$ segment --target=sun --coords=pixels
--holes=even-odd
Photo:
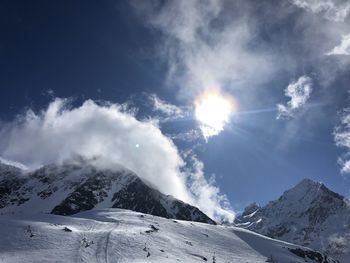
[[[204,137],[207,139],[212,136],[219,134],[223,130],[225,125],[230,122],[230,117],[232,113],[235,109],[235,104],[233,99],[231,96],[222,94],[223,93],[216,89],[211,89],[204,92],[196,98],[194,103],[195,107],[195,115],[197,120],[200,124],[200,127]]]

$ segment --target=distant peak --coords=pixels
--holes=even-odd
[[[304,179],[295,186],[289,190],[288,190],[281,196],[279,200],[287,199],[292,200],[299,200],[301,197],[304,201],[307,200],[315,200],[313,199],[320,197],[318,196],[324,195],[331,196],[338,199],[343,199],[343,197],[327,188],[323,183],[314,181],[310,179]]]
[[[319,182],[317,182],[307,178],[305,178],[292,188],[289,190],[297,190],[299,193],[299,191],[306,192],[312,189],[320,189],[323,184]]]
[[[321,184],[322,183],[318,182],[312,180],[308,178],[306,178],[304,179],[295,186],[320,186]]]

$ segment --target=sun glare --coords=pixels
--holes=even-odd
[[[235,110],[235,105],[234,101],[232,97],[227,95],[225,97],[220,91],[212,89],[205,92],[196,98],[195,103],[195,115],[200,124],[201,129],[204,137],[207,139],[212,136],[219,134],[223,130],[225,125],[229,122],[231,113]]]

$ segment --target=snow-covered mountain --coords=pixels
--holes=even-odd
[[[214,225],[163,218],[120,209],[89,210],[72,216],[62,216],[47,214],[25,215],[21,214],[11,215],[0,215],[0,261],[8,263],[67,262],[111,262],[144,263],[148,262],[167,263],[215,262],[246,263],[272,262],[285,263],[336,263],[337,261],[309,249],[268,238],[250,231],[234,227]]]
[[[216,223],[203,213],[197,208],[172,197],[161,193],[144,182],[134,173],[129,170],[122,168],[115,171],[99,169],[83,160],[78,161],[73,160],[65,162],[61,165],[47,165],[35,171],[27,173],[18,168],[2,163],[0,163],[0,214],[27,213],[33,214],[38,213],[50,213],[60,215],[71,215],[86,210],[106,208],[122,208],[163,217],[202,222],[213,224]]]
[[[261,207],[255,203],[248,206],[241,215],[235,219],[235,225],[239,226],[270,237],[309,247],[320,250],[339,258],[347,258],[346,262],[350,262],[350,203],[348,199],[330,190],[324,184],[305,179],[298,184],[293,188],[285,192],[278,200],[270,202],[265,206]]]

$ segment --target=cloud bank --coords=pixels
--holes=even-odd
[[[297,81],[290,83],[285,90],[285,96],[290,98],[286,105],[280,104],[277,105],[278,112],[277,115],[277,119],[292,118],[300,108],[304,106],[309,98],[312,91],[312,79],[306,75],[300,77]]]
[[[107,103],[100,105],[91,100],[87,100],[79,107],[71,107],[68,99],[55,99],[47,108],[39,113],[35,113],[29,109],[26,113],[15,120],[2,126],[0,133],[0,156],[5,159],[19,162],[30,168],[34,168],[45,164],[62,162],[77,155],[90,159],[98,157],[98,165],[112,169],[121,165],[137,173],[140,177],[154,186],[165,194],[170,194],[186,202],[196,205],[210,216],[218,218],[222,216],[233,215],[232,211],[222,207],[220,198],[218,198],[219,189],[207,182],[203,173],[194,177],[189,173],[184,172],[185,163],[172,141],[163,135],[155,122],[147,121],[138,121],[134,116],[134,112],[126,111],[123,105]],[[201,187],[192,187],[198,183]],[[203,198],[207,203],[202,202]]]

